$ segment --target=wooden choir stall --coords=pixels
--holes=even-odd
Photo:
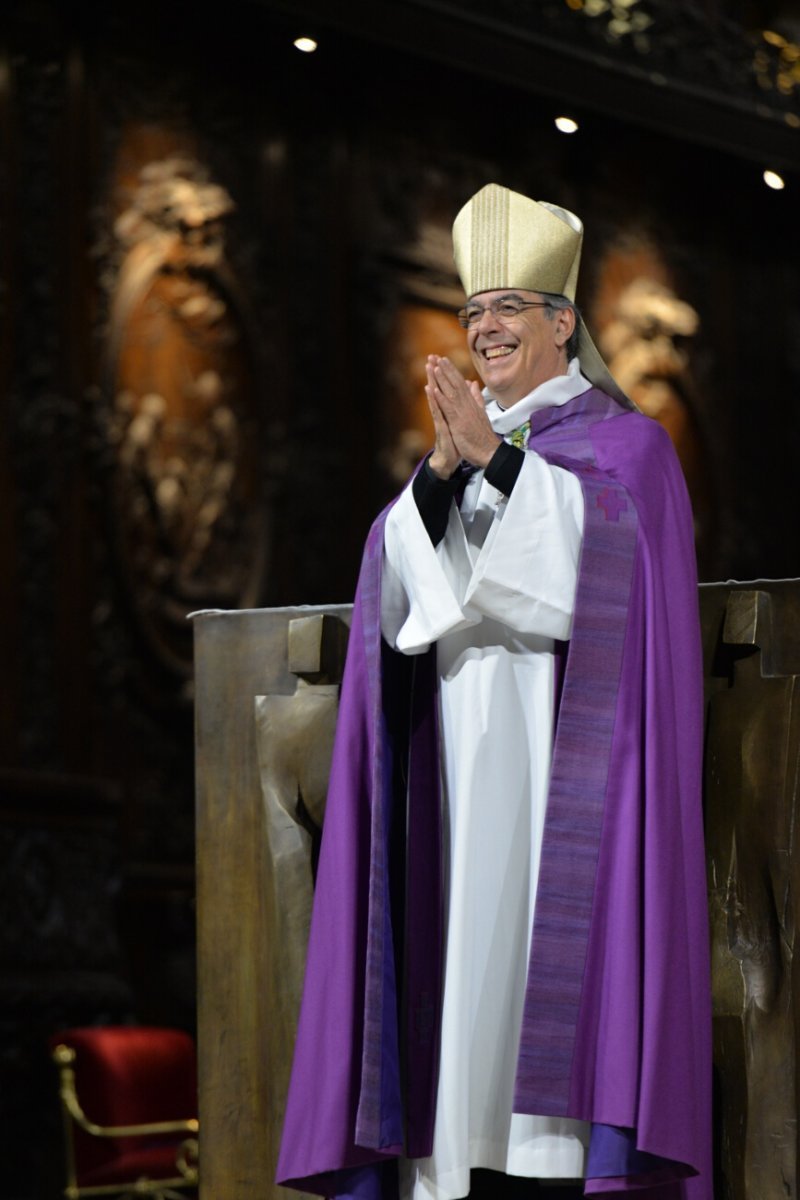
[[[201,1200],[271,1200],[291,1194],[273,1184],[302,982],[315,867],[350,614],[349,605],[201,613],[194,617],[196,683],[197,836]],[[706,697],[705,790],[707,854],[713,969],[716,1173],[717,1200],[782,1200],[797,1197],[797,1028],[800,1005],[794,985],[798,781],[800,759],[800,580],[701,585],[700,594]]]

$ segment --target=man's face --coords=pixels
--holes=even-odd
[[[574,325],[574,315],[570,309],[547,312],[542,308],[527,308],[511,320],[501,321],[485,307],[480,322],[467,330],[467,343],[474,366],[493,396],[503,408],[508,408],[550,378],[567,372],[565,345]],[[487,306],[492,300],[541,301],[541,294],[519,289],[504,289],[480,293],[470,298],[470,303]]]

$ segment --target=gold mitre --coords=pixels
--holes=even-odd
[[[562,294],[574,301],[584,228],[578,218],[564,210],[553,211],[553,207],[533,200],[495,184],[488,184],[470,199],[457,215],[453,227],[454,256],[458,272],[468,297],[483,292],[508,287]]]
[[[467,297],[504,288],[513,288],[563,295],[574,302],[583,240],[583,224],[575,214],[544,201],[538,202],[491,182],[474,195],[459,212],[453,225],[453,242],[455,263]],[[613,379],[587,331],[583,319],[578,320],[578,354],[582,373],[595,385],[628,407],[635,407]]]

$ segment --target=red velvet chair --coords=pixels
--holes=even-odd
[[[67,1165],[66,1200],[95,1196],[146,1196],[154,1200],[184,1200],[197,1186],[197,1074],[194,1042],[186,1033],[170,1029],[122,1026],[69,1029],[50,1038],[51,1051],[59,1070]]]

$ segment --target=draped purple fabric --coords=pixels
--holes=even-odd
[[[692,522],[683,479],[668,437],[657,425],[593,388],[562,407],[534,414],[529,445],[549,461],[576,473],[584,490],[586,518],[573,635],[565,654],[515,1093],[516,1111],[581,1118],[593,1123],[585,1192],[621,1195],[634,1190],[645,1200],[710,1200],[710,983],[700,797],[702,711],[701,668]],[[370,531],[356,597],[319,868],[305,986],[278,1173],[279,1182],[321,1194],[385,1200],[396,1194],[395,1156],[430,1153],[436,1090],[442,963],[441,876],[434,653],[410,661],[380,643],[379,596],[384,512]]]

